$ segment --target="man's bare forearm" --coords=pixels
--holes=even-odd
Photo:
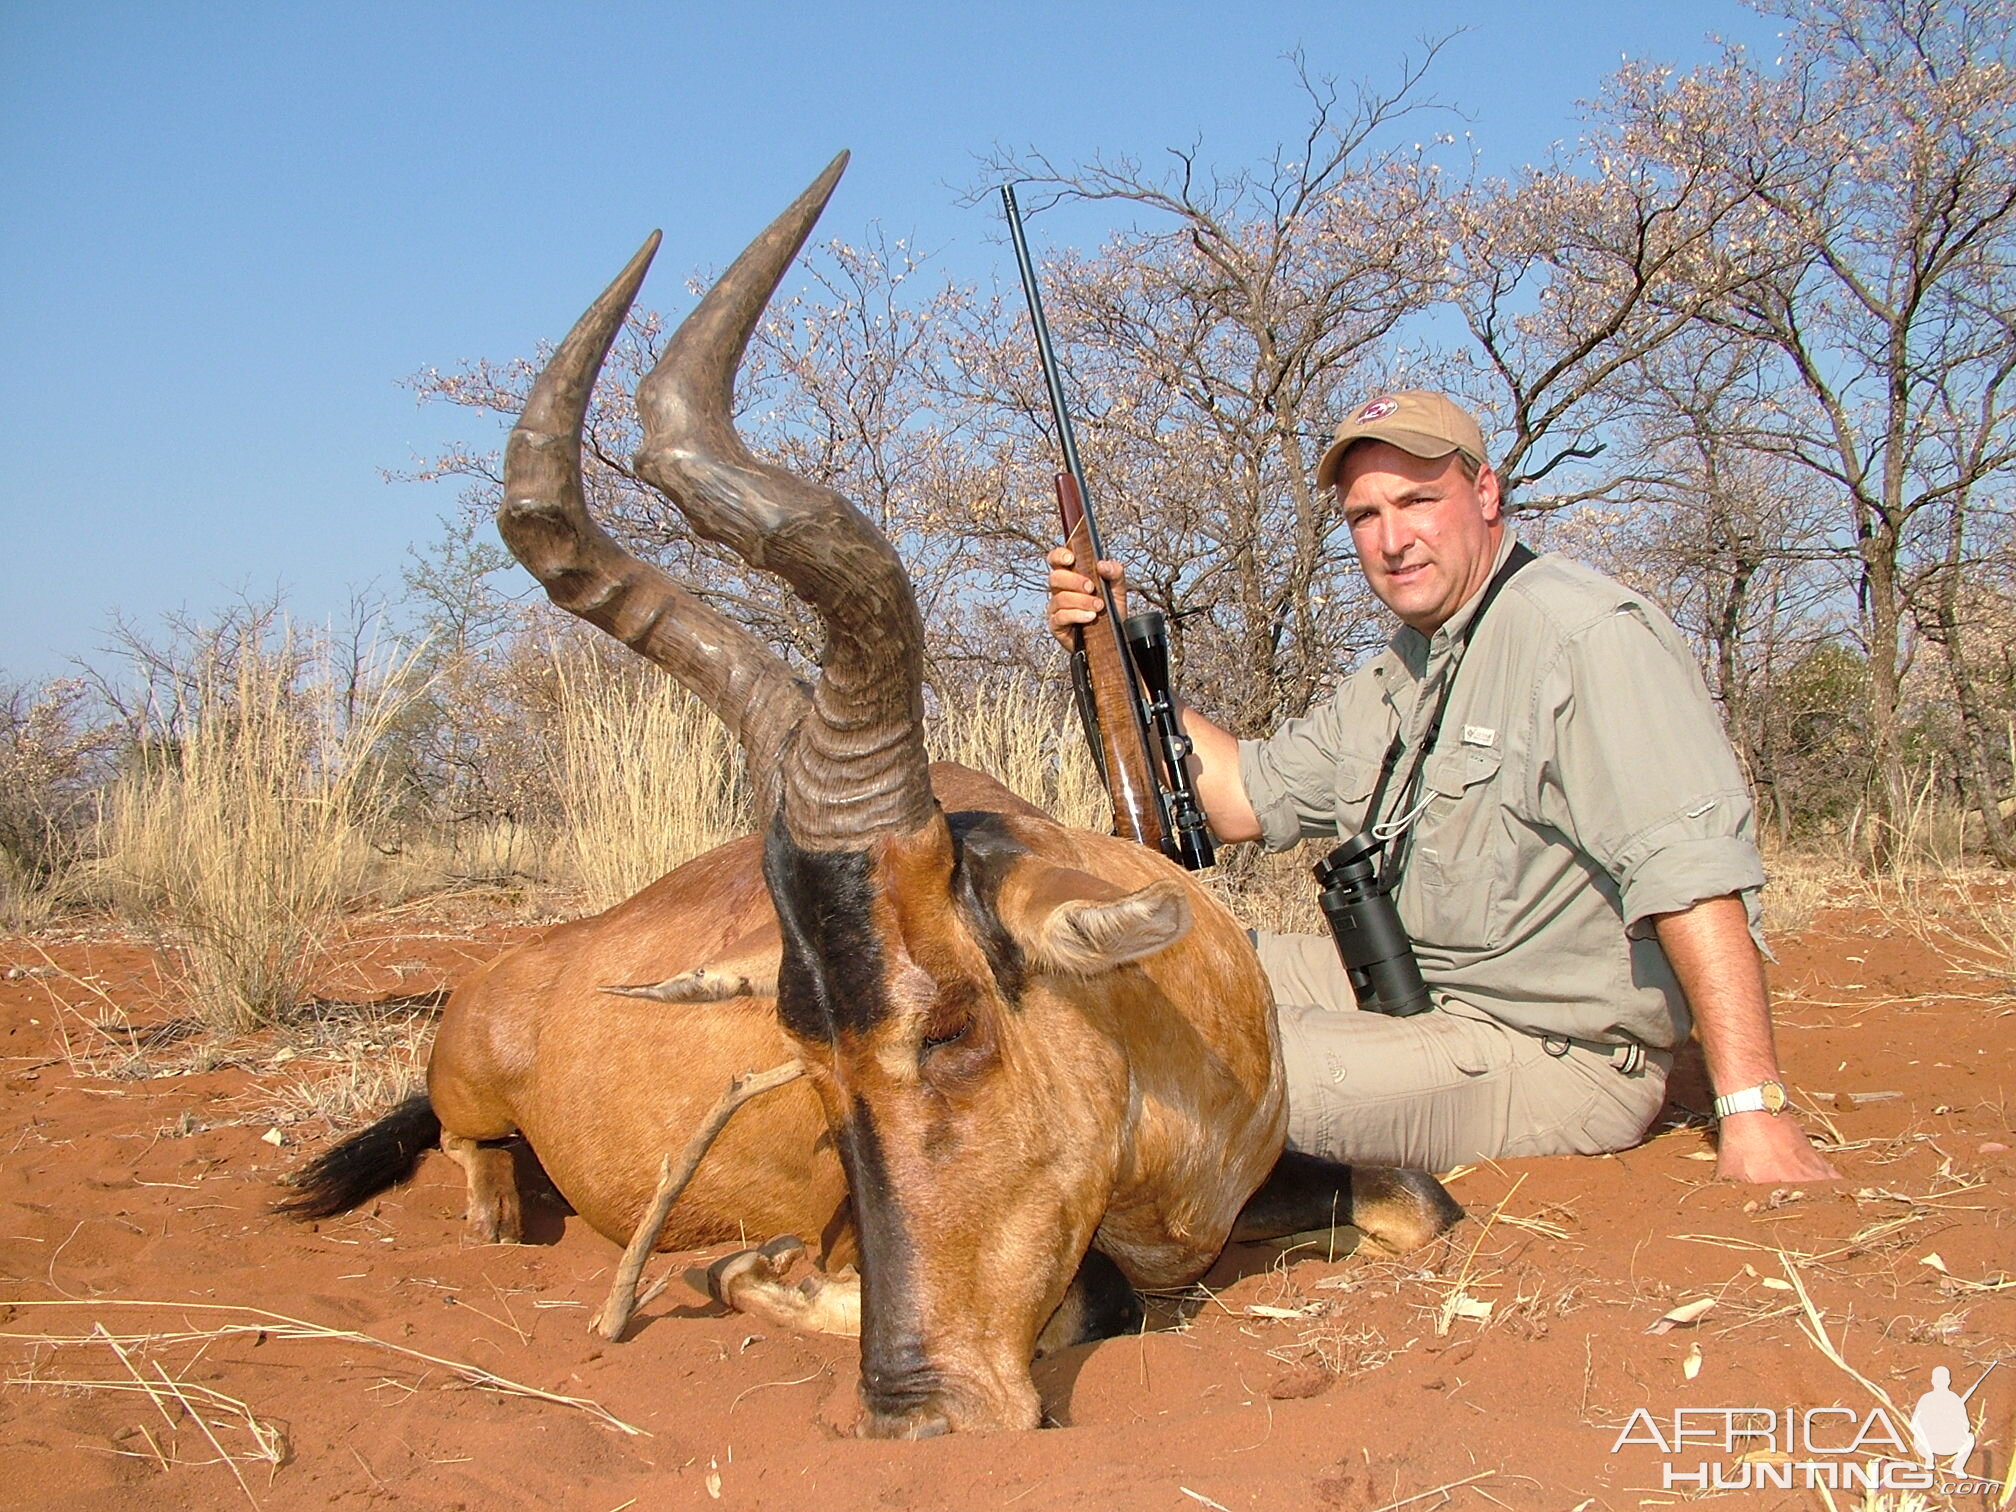
[[[1772,1030],[1763,960],[1750,933],[1743,899],[1732,895],[1706,900],[1686,910],[1655,917],[1654,928],[1691,1007],[1715,1095],[1725,1095],[1769,1081],[1782,1081]],[[1812,1147],[1791,1114],[1753,1112],[1732,1115],[1721,1122],[1717,1173],[1725,1178],[1756,1182],[1831,1180],[1839,1174]]]
[[[1231,733],[1185,704],[1178,709],[1185,731],[1195,747],[1193,780],[1213,833],[1223,842],[1261,839],[1261,824],[1246,794],[1239,772],[1238,741]]]
[[[1718,1096],[1781,1077],[1769,1015],[1766,978],[1760,953],[1749,933],[1746,909],[1740,897],[1730,896],[1706,900],[1681,912],[1656,917],[1655,930],[1693,1011],[1714,1091]]]

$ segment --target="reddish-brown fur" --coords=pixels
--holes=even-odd
[[[1283,1120],[1276,1045],[1264,985],[1242,932],[1202,888],[1166,861],[1128,842],[1064,829],[977,773],[938,767],[933,783],[948,808],[995,810],[1029,851],[999,891],[1002,921],[1035,957],[1019,1009],[999,1002],[980,946],[947,896],[952,844],[943,823],[885,849],[881,868],[896,1010],[862,1042],[807,1046],[783,1031],[770,998],[668,1004],[610,995],[602,986],[659,981],[702,966],[774,918],[753,840],[740,840],[689,863],[622,905],[519,946],[470,977],[450,1000],[429,1070],[429,1090],[447,1142],[524,1134],[557,1187],[597,1231],[624,1242],[648,1204],[661,1155],[678,1148],[734,1074],[803,1056],[812,1075],[741,1110],[702,1163],[659,1242],[667,1249],[795,1232],[822,1246],[829,1265],[857,1259],[843,1176],[828,1132],[864,1103],[873,1109],[916,1258],[917,1326],[943,1380],[935,1410],[954,1426],[1033,1426],[1037,1409],[1027,1370],[1038,1330],[1060,1300],[1088,1243],[1096,1242],[1138,1286],[1177,1285],[1202,1273],[1281,1149]],[[1043,969],[1043,927],[1078,900],[1105,902],[1156,884],[1180,888],[1193,920],[1180,940],[1136,963],[1089,974]],[[975,985],[960,1003],[976,1020],[980,1064],[920,1070],[919,1049],[944,981]],[[471,1218],[484,1238],[516,1237],[508,1196],[489,1187],[508,1165],[471,1180]]]
[[[518,1237],[518,1199],[497,1140],[522,1133],[577,1212],[611,1239],[627,1240],[654,1189],[656,1172],[738,1074],[797,1058],[808,1074],[738,1113],[701,1164],[658,1241],[669,1248],[795,1233],[818,1244],[830,1265],[858,1257],[864,1431],[888,1435],[1037,1423],[1029,1361],[1093,1244],[1137,1287],[1179,1285],[1204,1271],[1283,1149],[1284,1113],[1278,1048],[1266,983],[1239,927],[1196,881],[1141,845],[1065,829],[978,773],[924,764],[921,620],[899,559],[846,500],[753,457],[735,434],[729,400],[741,346],[841,172],[838,159],[735,263],[682,325],[637,396],[646,439],[635,468],[677,504],[695,530],[784,577],[826,628],[819,678],[809,687],[755,637],[616,545],[587,514],[580,433],[595,374],[649,264],[655,236],[556,349],[507,445],[501,530],[557,602],[632,646],[705,699],[739,737],[766,834],[699,857],[626,903],[515,949],[473,976],[450,1000],[430,1066],[429,1093],[444,1148],[469,1172],[471,1221],[485,1238]],[[299,1211],[335,1211],[409,1160],[430,1115],[413,1105],[331,1153]],[[767,1259],[733,1267],[733,1300],[788,1322],[808,1309],[766,1274]],[[1444,1208],[1402,1191],[1390,1214],[1403,1243],[1448,1222]],[[617,995],[653,983],[658,998]]]

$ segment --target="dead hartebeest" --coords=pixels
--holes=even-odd
[[[1461,1213],[1431,1177],[1285,1157],[1282,1076],[1268,989],[1243,931],[1196,881],[1138,844],[1064,828],[984,776],[928,766],[923,747],[922,622],[897,553],[846,499],[753,457],[731,426],[732,385],[749,334],[838,181],[843,155],[746,250],[685,321],[636,395],[644,433],[635,471],[670,498],[696,532],[783,578],[824,622],[820,675],[808,686],[752,635],[616,544],[586,513],[580,436],[591,387],[656,249],[655,235],[580,321],[538,379],[507,445],[502,534],[556,603],[603,628],[691,689],[738,735],[765,831],[689,862],[626,903],[511,950],[463,982],[447,1006],[429,1067],[427,1092],[316,1161],[288,1206],[299,1215],[333,1215],[407,1175],[435,1139],[468,1172],[470,1221],[485,1239],[519,1237],[509,1138],[522,1135],[561,1193],[596,1230],[622,1242],[650,1201],[660,1154],[680,1147],[732,1075],[798,1057],[808,1075],[741,1112],[708,1153],[658,1242],[686,1249],[746,1235],[804,1234],[830,1264],[859,1264],[863,1432],[891,1436],[1039,1422],[1029,1366],[1040,1337],[1092,1336],[1131,1315],[1132,1291],[1193,1281],[1230,1239],[1352,1221],[1398,1248],[1425,1242]],[[798,1295],[755,1290],[776,1315]],[[655,983],[646,997],[604,990]]]

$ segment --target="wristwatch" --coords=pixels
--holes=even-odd
[[[1714,1098],[1713,1113],[1719,1119],[1735,1114],[1760,1111],[1776,1114],[1784,1110],[1789,1104],[1787,1089],[1781,1081],[1769,1080],[1757,1085]]]

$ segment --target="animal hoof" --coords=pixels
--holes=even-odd
[[[779,1270],[786,1269],[799,1257],[806,1253],[807,1247],[803,1240],[795,1234],[785,1234],[774,1237],[756,1251],[771,1260]]]
[[[739,1251],[714,1262],[705,1273],[705,1290],[718,1303],[733,1308],[737,1306],[736,1295],[743,1288],[752,1284],[781,1288],[785,1274],[796,1260],[806,1253],[806,1245],[799,1237],[787,1234],[775,1237],[759,1248]]]

